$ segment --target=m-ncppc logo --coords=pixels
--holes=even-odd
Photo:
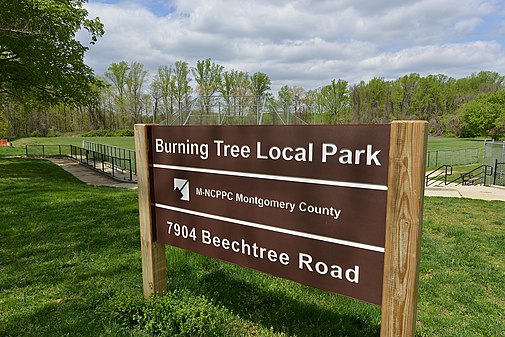
[[[190,199],[189,179],[188,181],[187,179],[174,178],[174,190],[177,190],[180,194],[180,200],[187,201],[191,200]]]

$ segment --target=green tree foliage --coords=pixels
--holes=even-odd
[[[147,74],[147,70],[144,69],[144,65],[139,62],[132,62],[130,65],[130,70],[126,79],[126,84],[128,96],[128,101],[130,114],[133,122],[134,123],[139,121],[142,122],[142,113],[146,100],[145,95],[143,91]]]
[[[461,122],[462,135],[466,137],[485,136],[489,136],[494,138],[505,132],[505,89],[491,93],[483,94],[476,99],[465,104],[458,111]]]
[[[126,85],[128,74],[129,68],[128,64],[124,61],[120,61],[119,63],[112,63],[108,69],[105,73],[105,77],[111,82],[117,94],[113,96],[116,107],[121,119],[125,120],[126,116],[126,98],[127,92]]]
[[[232,96],[233,100],[234,112],[240,116],[244,115],[250,96],[251,83],[249,74],[247,72],[239,71],[232,71],[232,75],[233,79],[232,81],[233,87]]]
[[[337,81],[333,79],[330,84],[322,87],[320,93],[322,97],[323,107],[327,122],[330,123],[340,123],[348,121],[348,114],[350,106],[350,90],[348,84],[348,82],[340,79]]]
[[[34,131],[41,135],[57,132],[85,131],[105,128],[118,129],[131,129],[134,123],[151,122],[173,125],[191,123],[216,124],[281,124],[386,123],[396,119],[423,119],[429,121],[432,135],[483,136],[499,137],[505,134],[504,94],[505,88],[505,78],[496,72],[482,71],[460,79],[455,79],[442,74],[423,76],[414,72],[391,81],[377,77],[351,85],[346,80],[334,79],[328,84],[308,91],[301,87],[283,85],[275,96],[270,92],[271,80],[267,74],[260,72],[250,75],[246,72],[233,69],[227,70],[208,59],[197,61],[193,68],[186,61],[178,61],[173,64],[160,66],[151,80],[145,66],[138,62],[125,62],[111,63],[103,79],[95,79],[87,85],[88,99],[64,104],[41,100],[29,90],[20,90],[17,101],[0,101],[0,136],[15,135],[29,135]],[[0,66],[8,62],[4,53]],[[197,116],[205,113],[205,118]]]
[[[142,113],[146,108],[146,98],[143,90],[148,72],[145,70],[144,65],[138,62],[132,62],[129,64],[124,61],[117,63],[112,63],[104,75],[111,83],[116,92],[114,96],[115,109],[121,122],[121,127],[126,128],[130,125],[142,121]]]
[[[266,99],[266,94],[271,88],[271,81],[268,75],[264,73],[260,72],[256,72],[251,76],[250,81],[251,85],[251,89],[254,99],[254,108],[256,115],[258,115],[262,104],[262,100]]]
[[[212,97],[218,88],[218,80],[220,76],[223,69],[223,66],[217,64],[211,61],[210,57],[209,59],[197,61],[196,65],[197,66],[191,69],[193,74],[194,78],[198,85],[197,90],[203,109],[207,115],[210,114],[210,105]]]
[[[166,122],[169,118],[169,116],[173,115],[174,111],[174,103],[175,99],[174,95],[175,91],[175,80],[173,74],[173,67],[164,65],[159,67],[155,76],[154,81],[155,85],[159,86],[161,98],[162,109]]]
[[[184,61],[176,61],[173,68],[173,91],[175,102],[176,102],[179,119],[179,124],[181,125],[185,123],[184,116],[185,111],[185,107],[188,103],[190,92],[191,94],[192,89],[190,85],[191,78],[189,77],[190,69],[188,63]]]
[[[87,0],[0,0],[0,74],[0,93],[21,100],[28,94],[43,102],[75,101],[80,102],[86,98],[87,91],[95,80],[92,69],[83,62],[84,54],[88,48],[75,39],[76,33],[81,29],[87,30],[91,36],[90,42],[94,44],[103,33],[103,27],[98,18],[88,19],[88,13],[83,5]]]
[[[290,86],[284,85],[286,86],[282,86],[278,94],[279,105],[281,109],[283,117],[283,123],[285,124],[289,124],[290,122],[290,116],[292,111],[293,105],[293,94],[289,87]]]

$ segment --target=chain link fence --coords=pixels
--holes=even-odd
[[[490,165],[494,167],[494,175],[493,184],[498,185],[505,186],[505,141],[499,141],[492,140],[488,141],[484,141],[484,147],[482,159],[482,164],[486,165]]]
[[[426,169],[436,168],[442,165],[465,165],[469,164],[480,163],[482,156],[483,148],[468,148],[470,149],[448,150],[436,150],[427,152],[426,163]]]

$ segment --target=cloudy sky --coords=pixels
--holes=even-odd
[[[493,70],[505,76],[505,2],[501,0],[381,0],[208,0],[91,0],[86,4],[90,17],[98,16],[105,27],[105,35],[87,52],[86,61],[101,76],[111,63],[123,60],[142,62],[152,75],[160,65],[170,65],[179,60],[187,61],[193,67],[197,60],[209,58],[229,70],[236,69],[253,73],[259,71],[268,74],[272,81],[272,89],[277,90],[283,85],[296,86],[313,89],[330,83],[331,79],[343,79],[352,84],[375,77],[382,77],[389,80],[414,72],[424,75],[443,74],[458,78],[483,70]]]

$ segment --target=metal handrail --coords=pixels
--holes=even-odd
[[[109,156],[114,156],[115,158],[126,159],[130,159],[129,166],[127,161],[125,161],[125,166],[124,164],[123,169],[131,171],[136,175],[136,154],[134,150],[124,148],[110,145],[92,142],[83,139],[82,144],[84,149],[97,152]],[[119,166],[123,163],[119,162]]]
[[[103,154],[99,152],[86,149],[72,145],[25,145],[25,152],[27,157],[68,157],[92,168],[98,171],[100,171],[117,179],[133,181],[134,179],[134,173],[132,169],[132,159]],[[122,179],[119,176],[119,172],[125,175]],[[30,148],[35,148],[39,151],[30,151]]]
[[[131,158],[123,158],[104,154],[100,152],[94,151],[71,145],[71,158],[94,169],[105,173],[111,175],[115,178],[118,178],[116,173],[120,170],[124,173],[125,170],[124,167],[132,167]],[[130,170],[126,170],[129,177],[128,181],[133,181],[133,173],[131,169]],[[119,162],[122,165],[118,165]]]
[[[487,177],[491,177],[493,174],[493,167],[489,165],[480,165],[480,166],[468,172],[463,173],[458,177],[448,182],[446,185],[452,183],[457,183],[457,185],[463,184],[464,186],[471,182],[471,185],[475,185],[479,184],[482,185],[486,185],[487,181]],[[474,172],[480,171],[479,175],[474,175]],[[477,181],[480,183],[475,183]]]
[[[442,175],[444,175],[444,185],[447,185],[447,177],[451,175],[452,175],[452,169],[453,169],[452,165],[442,165],[426,175],[426,179],[425,186],[427,187],[434,184],[434,183],[439,182],[439,186],[441,183],[441,179],[437,179]],[[445,169],[444,172],[440,170]],[[450,172],[447,171],[450,169]],[[433,177],[431,176],[434,175]]]

